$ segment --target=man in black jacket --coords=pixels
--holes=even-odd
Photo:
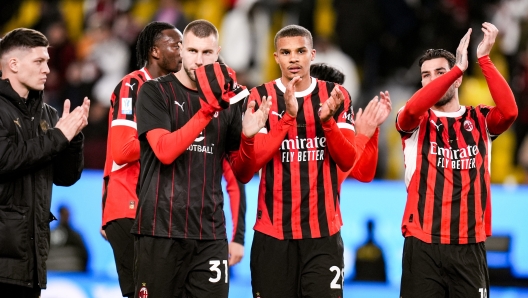
[[[0,42],[0,61],[2,72],[0,83],[0,266],[0,292],[2,297],[39,297],[42,288],[46,288],[46,260],[48,255],[50,231],[49,222],[55,218],[50,212],[52,185],[69,186],[75,183],[80,177],[83,166],[83,136],[80,132],[87,124],[90,101],[85,97],[83,105],[70,112],[70,101],[66,100],[64,106],[64,112],[60,120],[55,109],[43,102],[42,97],[44,86],[49,69],[47,65],[49,58],[47,50],[48,42],[44,34],[30,29],[20,28],[7,33]]]

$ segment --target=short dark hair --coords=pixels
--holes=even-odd
[[[149,54],[151,50],[154,46],[156,41],[162,36],[162,31],[169,29],[173,29],[177,28],[173,25],[165,22],[151,22],[141,31],[138,37],[136,45],[136,50],[137,64],[139,68],[144,67],[147,63],[149,59]]]
[[[429,49],[424,52],[424,54],[420,57],[419,62],[419,63],[420,68],[425,61],[434,59],[439,58],[445,58],[448,62],[450,69],[454,67],[456,61],[456,57],[450,52],[446,50],[442,49]]]
[[[196,36],[200,38],[205,38],[213,34],[214,34],[217,39],[218,39],[219,35],[217,28],[210,22],[206,20],[202,19],[201,19],[190,22],[185,28],[183,33],[184,37],[187,33],[187,32],[191,32]]]
[[[311,47],[313,48],[313,38],[311,32],[305,28],[301,26],[297,25],[289,25],[284,27],[276,33],[274,40],[274,45],[276,50],[277,47],[277,43],[278,39],[285,37],[297,37],[299,36],[304,37],[308,39]]]
[[[318,79],[343,85],[345,79],[345,75],[341,71],[336,68],[325,63],[314,63],[310,65],[310,75]]]
[[[0,41],[0,58],[6,53],[14,49],[19,48],[29,49],[39,47],[48,47],[49,43],[45,35],[38,31],[32,29],[24,28],[17,28],[7,33]]]

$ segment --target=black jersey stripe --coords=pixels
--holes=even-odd
[[[431,137],[430,129],[430,125],[425,125],[425,132],[419,132],[424,135],[421,151],[422,155],[420,170],[419,171],[418,195],[419,193],[418,208],[418,216],[421,228],[424,229],[425,208],[427,201],[428,182],[429,166],[429,162],[428,157],[430,146],[430,135]],[[410,218],[405,220],[412,221],[417,219]]]
[[[464,182],[462,179],[461,172],[453,170],[449,172],[451,172],[453,176],[452,179],[452,194],[451,209],[450,232],[450,236],[451,244],[458,244],[459,235],[461,203],[462,198],[461,194],[462,190],[462,186]],[[460,131],[461,124],[465,118],[465,116],[457,120],[454,118],[447,118],[449,134],[450,144],[453,151],[460,149],[457,131]]]
[[[467,214],[467,236],[470,243],[474,243],[476,235],[475,204],[475,190],[474,183],[471,182],[476,180],[477,174],[477,168],[470,168],[468,172],[469,181],[463,181],[463,183],[467,184],[469,187],[467,194],[463,194],[466,196],[468,213]],[[466,146],[472,146],[477,144],[472,133],[466,129],[460,128],[461,135],[465,142]],[[470,110],[465,119],[469,120],[473,120],[474,124],[478,121],[475,110]],[[463,122],[461,122],[461,126],[463,127]]]
[[[436,167],[435,182],[434,189],[434,193],[426,199],[434,200],[433,209],[432,223],[431,228],[431,238],[433,243],[440,243],[441,228],[443,212],[442,206],[444,193],[445,173],[444,167]],[[438,121],[437,124],[443,123],[435,130],[435,140],[437,148],[447,148],[449,145],[444,142],[442,135],[443,134],[447,124],[440,121]],[[440,158],[445,158],[445,156],[441,156],[438,153],[436,162],[438,163]],[[431,165],[427,162],[427,167],[431,166],[431,170],[433,170]],[[425,146],[429,147],[431,144],[424,144]],[[432,130],[431,126],[429,124],[428,127]],[[429,154],[429,149],[426,153]],[[441,198],[439,199],[433,199],[435,198]]]
[[[293,174],[299,176],[301,194],[300,211],[301,217],[300,219],[302,235],[303,238],[312,238],[312,233],[310,225],[310,183],[310,177],[309,163],[300,162],[299,165],[299,172]],[[307,131],[308,121],[314,121],[313,117],[309,118],[313,114],[312,100],[310,94],[305,98],[298,98],[299,110],[297,120],[297,136],[301,139],[306,139],[310,138]]]

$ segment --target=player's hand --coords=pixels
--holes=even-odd
[[[499,31],[493,24],[487,22],[483,22],[481,30],[483,31],[484,35],[483,39],[479,44],[477,48],[477,58],[480,58],[484,56],[489,55],[494,44]]]
[[[229,266],[231,266],[235,265],[241,261],[244,255],[244,246],[238,243],[234,242],[230,242],[228,246],[229,255],[228,256],[228,262]]]
[[[388,91],[384,91],[386,92],[380,92],[379,103],[378,114],[377,112],[376,119],[377,125],[379,126],[387,119],[391,112],[392,108],[392,104],[390,99],[390,95]]]
[[[377,95],[367,105],[363,111],[360,107],[355,118],[355,128],[356,134],[361,134],[366,136],[370,138],[374,133],[378,125],[377,115],[380,109],[380,103]]]
[[[333,90],[332,89],[331,95],[322,105],[319,111],[319,116],[322,122],[325,122],[329,120],[335,113],[339,108],[343,102],[344,100],[344,96],[338,85],[336,85]]]
[[[471,28],[470,28],[461,40],[458,47],[456,51],[456,66],[458,66],[463,72],[467,69],[468,65],[468,47],[472,30]]]
[[[250,138],[257,134],[265,125],[268,118],[270,107],[271,109],[272,101],[271,95],[267,97],[263,96],[261,103],[258,110],[254,111],[255,105],[256,105],[255,101],[249,102],[246,110],[243,117],[242,124],[242,129],[243,133],[246,137]]]
[[[76,135],[81,132],[82,129],[87,126],[88,122],[89,113],[90,107],[91,102],[88,97],[86,97],[83,99],[83,103],[81,107],[83,111],[83,116],[86,120],[81,127],[80,126],[77,132]]]
[[[234,71],[222,63],[215,62],[215,63],[200,66],[195,71],[196,81],[199,98],[207,103],[206,110],[211,114],[228,108],[230,104],[228,93],[231,94],[236,83],[236,75]],[[219,88],[213,88],[211,84],[218,85]]]
[[[100,231],[101,236],[106,240],[108,241],[105,230],[101,228]]]
[[[87,115],[87,111],[89,111],[89,101],[86,97],[83,105],[75,108],[71,113],[70,110],[70,101],[67,99],[65,100],[63,110],[63,114],[55,126],[55,128],[59,129],[64,134],[66,138],[70,141],[88,124]]]
[[[298,102],[296,96],[295,98],[296,86],[302,79],[300,76],[296,76],[287,84],[286,89],[284,96],[285,103],[286,107],[286,113],[287,113],[294,118],[296,118],[298,110]]]

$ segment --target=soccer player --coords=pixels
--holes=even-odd
[[[111,105],[109,113],[109,127],[106,159],[104,173],[103,197],[102,228],[113,250],[121,290],[123,297],[133,297],[135,289],[133,277],[134,243],[134,235],[130,233],[135,216],[138,200],[136,192],[140,168],[139,160],[140,154],[140,146],[138,138],[135,112],[138,92],[144,82],[179,70],[181,65],[180,50],[182,35],[180,31],[170,24],[162,22],[151,22],[139,34],[136,46],[136,52],[139,69],[125,76],[116,87],[111,97]]]
[[[459,105],[458,89],[462,82],[462,75],[468,66],[468,47],[470,39],[471,29],[462,38],[455,55],[443,49],[428,49],[419,60],[423,87],[414,94],[399,112],[396,119],[396,127],[401,135],[405,162],[405,181],[408,193],[406,206],[402,222],[402,231],[404,238],[403,259],[400,296],[405,298],[420,297],[488,297],[489,283],[485,246],[486,237],[491,235],[491,209],[490,176],[491,141],[509,128],[517,116],[517,108],[513,94],[507,83],[491,61],[489,55],[498,33],[497,27],[487,21],[481,25],[484,35],[476,51],[479,65],[486,79],[495,107],[480,105],[475,107]]]
[[[374,121],[368,122],[358,114],[360,125],[355,136],[352,105],[347,91],[339,85],[310,77],[310,63],[315,57],[311,33],[301,26],[291,25],[281,29],[275,36],[275,59],[281,70],[281,78],[252,89],[250,99],[260,103],[260,98],[270,96],[274,99],[266,126],[257,135],[254,143],[258,169],[262,166],[255,231],[251,252],[252,291],[254,297],[343,297],[343,245],[340,233],[342,223],[339,206],[338,168],[347,172],[354,164],[358,156],[358,147],[364,147],[369,138],[365,131],[372,135],[378,126],[387,118],[390,111],[390,101],[387,93],[382,93],[379,102],[377,97],[373,99],[371,108]]]
[[[70,101],[66,98],[61,119],[54,108],[43,102],[43,90],[49,71],[48,40],[42,33],[32,29],[18,28],[7,33],[0,43],[0,63],[2,71],[0,82],[0,248],[0,297],[24,297],[37,298],[47,286],[46,260],[49,252],[50,222],[56,219],[50,211],[53,184],[61,186],[71,186],[80,178],[84,163],[83,154],[84,138],[81,131],[87,124],[90,102],[88,98],[84,98],[83,104],[70,112]]]
[[[228,297],[228,249],[223,210],[223,197],[221,185],[222,162],[227,157],[235,176],[245,184],[252,178],[255,169],[249,165],[254,163],[254,135],[265,125],[271,100],[264,98],[264,103],[253,113],[254,102],[249,104],[242,118],[241,105],[228,105],[237,85],[232,72],[228,73],[225,66],[216,63],[220,50],[218,43],[219,34],[214,25],[204,20],[197,20],[188,24],[184,31],[181,54],[182,60],[182,70],[144,83],[138,96],[137,111],[138,134],[140,142],[140,183],[138,208],[132,231],[137,235],[135,254],[136,297],[152,296],[159,297]],[[234,98],[243,99],[244,92],[237,94]],[[209,82],[208,75],[214,76]]]

